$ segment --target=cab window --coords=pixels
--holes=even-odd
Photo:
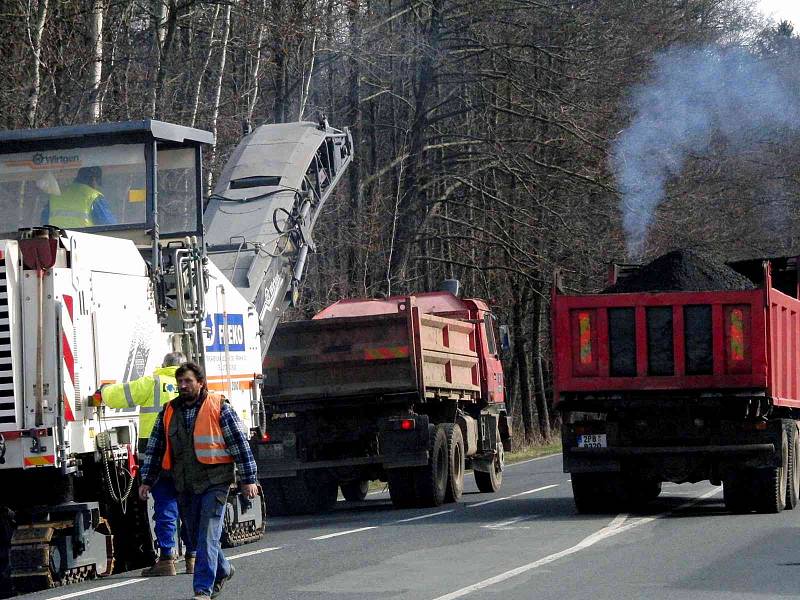
[[[493,329],[493,319],[492,314],[488,312],[484,314],[484,322],[488,349],[490,354],[497,355],[497,348],[496,341]]]

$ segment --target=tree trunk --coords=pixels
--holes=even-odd
[[[216,4],[212,21],[209,31],[209,36],[208,45],[202,69],[194,75],[196,79],[193,100],[190,122],[190,127],[194,127],[196,123],[203,81],[209,65],[213,52],[214,40],[214,36],[220,8],[220,4]]]
[[[424,178],[424,149],[428,127],[429,99],[436,84],[436,58],[435,53],[438,48],[442,25],[442,9],[444,0],[433,0],[430,10],[430,16],[426,28],[423,55],[419,62],[415,84],[414,110],[409,136],[409,156],[406,175],[403,181],[401,199],[403,207],[398,220],[396,249],[393,254],[390,268],[391,278],[405,278],[408,262],[414,245],[418,227],[424,217],[420,213],[424,204],[424,192],[420,191]]]
[[[156,6],[160,9],[154,18],[157,28],[154,42],[157,46],[157,71],[155,84],[152,89],[150,101],[150,118],[157,118],[158,103],[162,95],[166,73],[165,59],[170,51],[176,28],[178,12],[176,0],[168,0],[167,12],[165,20],[163,15],[164,5],[163,0],[156,0]]]
[[[542,365],[541,338],[541,332],[544,315],[544,303],[540,294],[534,294],[533,303],[533,317],[532,334],[534,337],[534,358],[537,368],[537,390],[538,388],[537,400],[539,420],[539,428],[542,436],[545,440],[549,440],[551,435],[549,412],[545,388]]]
[[[518,371],[518,387],[520,396],[520,408],[524,432],[524,438],[527,443],[535,441],[538,437],[535,423],[536,411],[534,394],[530,387],[531,375],[530,366],[526,349],[524,328],[525,314],[528,304],[527,287],[521,291],[517,283],[512,283],[512,295],[514,299],[512,314],[513,342],[513,349]]]
[[[225,13],[223,25],[223,32],[220,49],[220,61],[218,75],[215,88],[214,100],[212,107],[212,117],[210,125],[211,131],[214,136],[214,142],[211,149],[210,156],[210,164],[212,168],[208,169],[207,174],[207,189],[210,192],[212,186],[213,166],[215,165],[216,159],[218,123],[221,95],[227,58],[228,43],[230,35],[231,13],[231,6],[229,3],[225,9]]]
[[[286,112],[286,96],[288,92],[286,88],[286,48],[284,36],[284,24],[283,5],[282,0],[271,0],[272,17],[275,30],[272,43],[273,59],[275,64],[274,83],[273,120],[276,123],[280,123],[285,122]]]
[[[48,0],[39,0],[34,31],[30,32],[33,68],[31,75],[32,81],[26,109],[26,115],[28,126],[32,128],[36,127],[37,121],[37,112],[41,90],[41,61],[42,41],[47,14],[48,6]]]
[[[103,53],[103,33],[104,11],[103,0],[93,0],[90,31],[90,38],[93,49],[89,83],[90,91],[88,117],[90,122],[95,123],[99,120],[102,112],[101,97],[100,89],[102,81]]]
[[[249,129],[252,129],[253,123],[253,116],[259,95],[260,87],[260,73],[263,54],[262,46],[266,31],[266,5],[264,0],[261,7],[261,22],[258,29],[256,54],[253,68],[252,81],[252,90],[249,97],[245,121]]]
[[[316,51],[317,33],[315,30],[312,34],[312,38],[308,76],[305,82],[301,79],[301,84],[300,89],[301,93],[300,98],[298,114],[298,121],[302,121],[303,119],[306,104],[310,90],[315,65]]]

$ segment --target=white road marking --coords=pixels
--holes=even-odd
[[[558,484],[553,484],[529,490],[508,496],[504,497],[476,503],[466,505],[467,508],[473,508],[483,506],[494,503],[531,494],[553,488],[558,487]]]
[[[561,451],[556,453],[550,454],[533,458],[511,463],[504,465],[504,468],[508,468],[529,463],[531,462],[543,460],[562,455]]]
[[[483,528],[502,531],[520,529],[530,529],[530,526],[512,526],[517,523],[540,517],[540,515],[531,515],[523,516],[497,523],[484,525],[480,526]]]
[[[445,514],[455,512],[452,508],[451,510],[446,510],[434,513],[403,519],[394,522],[396,523],[403,523],[415,521]]]
[[[540,567],[581,551],[609,538],[639,526],[652,522],[678,510],[692,506],[707,498],[719,493],[720,489],[715,489],[679,506],[675,509],[650,517],[640,518],[626,523],[628,515],[619,515],[606,527],[590,535],[574,546],[476,583],[436,598],[433,600],[454,600]]]
[[[99,587],[80,591],[58,596],[52,597],[45,600],[65,600],[103,591],[138,583],[145,581],[148,578],[136,578],[132,579],[126,580],[120,582]]]
[[[278,550],[282,547],[268,547],[257,550],[246,552],[231,556],[226,557],[229,560],[233,560],[245,557],[256,555],[263,553]]]
[[[311,538],[310,537],[310,541],[315,541],[324,540],[345,535],[369,530],[378,528],[376,526],[369,526],[351,530],[343,531]]]
[[[116,588],[122,587],[145,581],[149,578],[134,578],[112,584],[53,597],[45,599],[48,600],[66,600]],[[231,556],[227,556],[228,560],[233,560],[249,556],[257,555],[263,553],[281,549],[281,547],[268,547]]]

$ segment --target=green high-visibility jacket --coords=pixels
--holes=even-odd
[[[65,188],[61,195],[51,195],[49,201],[49,223],[62,228],[75,228],[90,227],[94,225],[92,217],[92,207],[94,203],[102,194],[90,186],[80,183],[72,183]]]
[[[108,385],[103,387],[101,393],[103,403],[112,408],[132,408],[136,406],[140,406],[139,429],[139,439],[148,439],[154,426],[158,414],[162,406],[179,395],[175,375],[178,366],[156,368],[152,376],[145,376],[129,382]]]

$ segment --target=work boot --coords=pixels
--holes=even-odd
[[[151,577],[172,576],[176,575],[175,559],[171,557],[165,557],[156,562],[153,566],[144,569],[141,573],[141,577]]]
[[[234,576],[235,570],[233,566],[234,565],[230,565],[230,570],[228,575],[222,578],[215,581],[213,587],[211,595],[212,599],[216,598],[222,591],[224,584]]]
[[[193,574],[195,565],[195,556],[186,555],[185,560],[185,574]]]

